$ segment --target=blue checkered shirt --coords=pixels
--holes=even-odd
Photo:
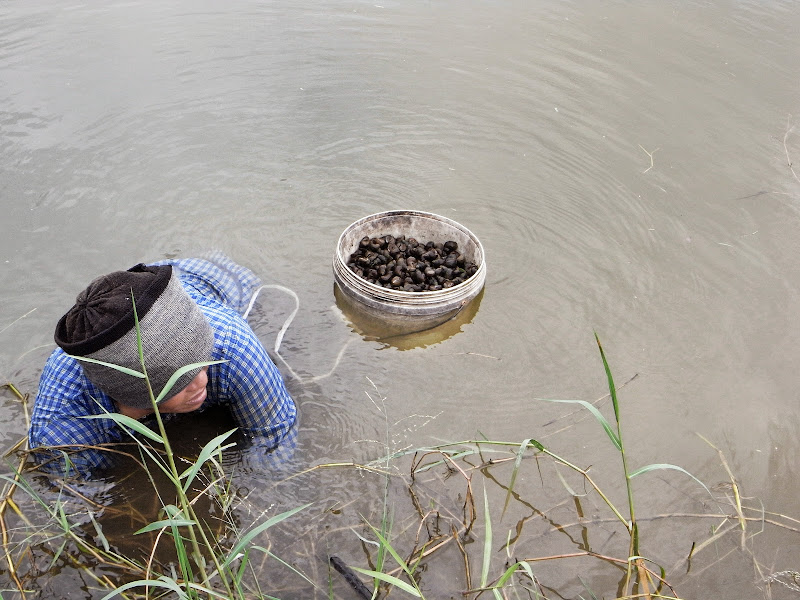
[[[199,410],[218,405],[226,406],[244,435],[251,440],[256,452],[271,451],[265,460],[270,465],[290,454],[296,440],[296,409],[279,372],[254,332],[242,317],[250,298],[260,282],[252,272],[222,256],[217,255],[209,259],[186,259],[163,261],[153,264],[170,264],[190,297],[196,302],[211,325],[215,340],[211,360],[226,361],[209,367],[207,398]],[[55,447],[68,450],[73,467],[84,477],[113,464],[115,454],[106,451],[101,447],[131,441],[130,435],[110,419],[86,419],[80,417],[118,411],[114,401],[87,378],[79,362],[58,347],[50,356],[43,370],[31,419],[29,434],[30,447],[41,449],[34,453],[43,470],[64,475],[66,466],[62,453],[47,449]],[[74,448],[75,446],[97,446],[102,448]]]

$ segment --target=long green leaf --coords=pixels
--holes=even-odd
[[[233,433],[236,429],[233,429],[217,436],[206,444],[195,461],[180,477],[180,479],[186,478],[183,488],[184,492],[187,491],[195,477],[207,460],[216,453],[235,445],[236,444],[229,444],[221,447],[221,443]]]
[[[555,470],[557,476],[564,487],[571,496],[575,497],[579,497],[580,495],[576,493],[568,483],[561,473],[557,466],[557,462]]]
[[[109,413],[105,414],[80,416],[80,418],[87,419],[110,419],[120,425],[128,427],[146,437],[159,443],[163,443],[163,438],[158,434],[140,422],[126,415],[115,413]]]
[[[149,580],[139,580],[127,583],[107,594],[100,600],[107,600],[121,594],[127,590],[139,587],[156,587],[165,588],[176,593],[181,600],[185,600],[189,597],[178,585],[175,581],[166,578],[162,578],[158,580],[147,579]]]
[[[381,572],[355,567],[350,567],[352,570],[385,582],[402,590],[415,597],[422,598],[422,595],[411,585],[395,577]]]
[[[244,548],[259,534],[270,527],[290,517],[311,505],[313,503],[309,503],[272,517],[246,534],[230,551],[222,566],[224,568],[228,567]]]
[[[398,564],[409,577],[412,577],[412,573],[405,561],[401,558],[399,554],[389,542],[375,527],[370,525],[370,526],[375,534],[379,539],[382,546],[388,551]]]
[[[488,497],[484,483],[484,509],[485,531],[485,536],[483,552],[483,561],[481,573],[481,582],[480,587],[482,588],[486,587],[491,559],[492,531],[489,509]]]
[[[110,551],[110,547],[107,539],[104,534],[100,525],[96,520],[90,509],[88,513],[90,519],[93,525],[99,539],[105,551],[108,552]]]
[[[285,567],[290,570],[310,584],[316,589],[320,589],[318,585],[302,572],[267,549],[261,546],[254,546],[250,549],[259,550],[271,558],[277,561]]]
[[[521,565],[521,563],[517,562],[510,566],[498,580],[494,587],[502,588]]]
[[[145,378],[144,374],[138,371],[118,365],[90,358],[72,355],[67,355],[73,358],[80,361],[92,363],[104,366],[118,371],[138,378]]]
[[[18,477],[18,480],[4,474],[0,474],[0,479],[4,480],[12,486],[20,488],[45,510],[49,515],[53,516],[53,510],[50,504],[45,501],[30,485],[25,478],[21,477],[19,472],[13,465],[11,468]]]
[[[521,443],[519,449],[517,450],[513,468],[502,512],[500,517],[501,521],[508,507],[513,491],[515,483],[519,470],[524,453],[531,441],[529,437]]]
[[[216,361],[210,361],[194,363],[184,366],[175,371],[159,394],[156,399],[157,404],[168,395],[172,388],[180,377],[186,373],[196,368],[218,364],[227,361],[221,360]]]
[[[644,473],[656,470],[675,470],[684,473],[693,479],[705,489],[710,494],[712,494],[705,484],[696,477],[684,469],[676,465],[663,463],[658,464],[651,464],[638,469],[629,475],[629,478],[632,479],[637,476]]]
[[[178,559],[180,571],[185,581],[190,583],[194,578],[194,573],[186,549],[183,538],[180,533],[177,527],[173,525],[171,528],[173,537],[173,541]],[[204,561],[199,561],[198,566],[203,573],[204,571]],[[202,556],[195,555],[195,559],[202,558]]]
[[[159,443],[164,443],[163,438],[158,434],[135,419],[128,416],[117,413],[107,413],[109,414],[89,415],[79,417],[85,419],[109,419],[116,422],[117,424],[125,426],[150,439]]]
[[[503,599],[498,590],[504,586],[517,570],[524,570],[529,576],[532,582],[536,582],[531,569],[527,562],[516,562],[510,566],[498,580],[496,584],[492,586],[492,590],[496,598]]]
[[[614,385],[613,377],[599,338],[595,331],[596,344],[597,343],[607,377],[609,390],[615,415],[615,419],[618,424],[620,421],[620,416],[615,384]]]
[[[590,411],[606,432],[612,442],[618,450],[622,450],[622,445],[617,434],[606,419],[595,406],[588,402],[581,400],[564,400],[539,398],[538,400],[557,403],[563,403],[578,404]]]
[[[135,531],[133,535],[136,535],[168,527],[193,526],[198,524],[193,520],[183,519],[164,519],[149,524],[139,530]]]

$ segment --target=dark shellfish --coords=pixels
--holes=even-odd
[[[467,260],[464,254],[458,252],[458,243],[450,239],[443,243],[430,241],[424,243],[404,236],[380,235],[371,238],[367,236],[360,240],[357,248],[348,259],[347,266],[357,275],[374,284],[393,289],[412,292],[433,291],[450,288],[462,283],[474,275],[479,266]]]

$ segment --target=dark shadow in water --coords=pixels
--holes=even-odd
[[[406,325],[406,331],[400,330],[396,325],[381,320],[363,310],[358,302],[353,300],[334,285],[334,294],[338,308],[343,312],[351,328],[366,340],[380,342],[386,347],[391,347],[401,350],[408,350],[425,347],[440,343],[459,333],[464,325],[471,323],[478,311],[485,292],[485,288],[471,301],[452,316],[445,316],[443,322],[431,327],[415,331],[412,325]]]

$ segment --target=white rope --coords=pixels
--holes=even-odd
[[[286,287],[275,284],[267,284],[259,287],[253,294],[246,310],[243,314],[243,318],[246,320],[253,307],[257,297],[260,291],[265,288],[276,289],[284,292],[293,297],[295,301],[295,308],[286,320],[277,335],[274,347],[274,352],[288,370],[292,376],[303,384],[311,383],[329,377],[337,368],[347,348],[354,339],[350,339],[342,346],[332,367],[328,372],[322,375],[315,376],[305,380],[297,374],[279,352],[282,341],[285,334],[297,313],[299,311],[300,303],[298,295],[292,290]]]
[[[247,308],[242,317],[246,320],[253,306],[260,291],[266,288],[277,289],[291,295],[295,301],[295,308],[286,320],[276,337],[274,348],[274,352],[278,354],[283,337],[286,331],[296,315],[300,306],[299,296],[292,290],[283,286],[275,284],[261,285],[254,293]]]

